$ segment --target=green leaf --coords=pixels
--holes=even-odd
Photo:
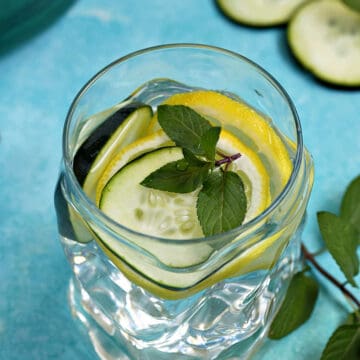
[[[151,188],[166,191],[178,193],[186,193],[191,192],[198,188],[202,184],[210,169],[210,163],[206,163],[204,162],[202,166],[196,166],[190,165],[184,158],[165,165],[156,170],[146,177],[141,183],[141,185]]]
[[[295,274],[291,281],[282,305],[271,325],[268,337],[274,339],[279,339],[286,336],[307,321],[313,310],[318,296],[319,286],[317,281],[301,272]]]
[[[359,323],[354,325],[343,325],[337,328],[330,338],[321,356],[321,360],[360,360],[360,327]]]
[[[356,284],[353,277],[358,274],[359,268],[359,261],[356,252],[357,246],[358,244],[357,231],[350,222],[329,212],[319,212],[317,216],[321,234],[326,245],[330,253],[337,263],[344,274],[349,283],[356,287]]]
[[[208,160],[213,161],[215,158],[216,149],[216,145],[218,141],[220,135],[221,129],[220,127],[212,127],[206,131],[202,136],[200,140],[200,144],[201,148],[204,152],[204,154]]]
[[[185,148],[198,155],[203,155],[204,151],[201,147],[201,137],[212,127],[208,120],[207,120],[190,108],[182,105],[162,105],[158,107],[158,120],[160,125],[168,136],[180,147]]]
[[[344,325],[353,325],[357,324],[360,325],[360,310],[357,310],[357,311],[350,313],[347,318],[343,324]]]
[[[341,205],[341,209],[340,213],[341,217],[347,220],[360,232],[360,176],[359,176],[353,180],[347,188],[343,197]]]
[[[181,150],[183,151],[184,159],[185,159],[189,165],[196,166],[200,167],[206,165],[204,164],[208,163],[198,158],[189,150],[185,148]]]
[[[240,177],[234,172],[218,170],[211,173],[206,179],[198,195],[197,208],[197,214],[202,228],[205,235],[208,236],[224,232],[232,229],[242,224],[244,219],[247,207],[247,202],[244,190],[244,186]]]
[[[356,11],[360,12],[360,0],[343,0],[344,3],[352,9]]]

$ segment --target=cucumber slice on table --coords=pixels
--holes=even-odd
[[[347,6],[340,0],[316,0],[308,3],[298,9],[290,21],[288,31],[288,39],[290,47],[296,57],[302,65],[320,79],[326,82],[338,85],[347,86],[360,86],[360,13],[353,10]]]
[[[241,24],[259,27],[278,25],[286,23],[294,11],[300,4],[305,2],[307,0],[217,0],[217,5],[224,14],[231,19]]]

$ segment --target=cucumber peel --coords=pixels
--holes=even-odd
[[[287,22],[296,8],[307,0],[217,0],[217,5],[224,15],[236,22],[242,24],[257,27],[262,27],[280,25]]]
[[[352,87],[360,86],[360,13],[353,10],[347,6],[340,0],[316,0],[305,4],[296,11],[289,24],[287,36],[290,48],[298,61],[316,77],[325,82],[336,85]]]

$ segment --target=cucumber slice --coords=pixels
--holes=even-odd
[[[145,134],[152,116],[152,110],[150,106],[139,104],[132,104],[118,110],[104,121],[102,124],[95,129],[80,147],[74,158],[73,168],[79,182],[83,185],[83,189],[92,200],[95,200],[96,189],[96,185],[104,169],[113,156],[122,148]]]
[[[296,8],[307,0],[217,0],[217,5],[224,14],[231,19],[241,24],[259,27],[271,26],[283,24],[287,22]]]
[[[75,175],[90,199],[95,201],[96,197],[96,187],[104,169],[115,153],[125,146],[134,141],[145,134],[152,116],[152,110],[150,106],[138,103],[134,103],[118,109],[109,109],[93,117],[93,121],[101,122],[82,144],[75,155],[73,162],[73,167]],[[81,243],[86,243],[92,241],[94,236],[89,227],[74,209],[69,206],[68,209],[70,221],[73,229],[75,240]],[[105,119],[101,119],[104,115]]]
[[[303,66],[320,79],[326,82],[343,86],[360,86],[360,14],[344,4],[341,0],[317,0],[306,4],[297,10],[289,24],[288,33],[288,39],[290,47],[295,56]]]
[[[182,194],[168,192],[145,187],[140,184],[149,174],[167,163],[183,158],[182,150],[178,147],[167,147],[152,151],[134,160],[121,169],[112,177],[103,189],[99,205],[100,209],[121,224],[138,232],[161,238],[183,239],[194,238],[203,236],[200,226],[197,219],[196,210],[197,192]],[[121,206],[125,202],[126,206]]]
[[[197,192],[182,194],[172,193],[148,188],[140,185],[141,181],[153,171],[170,162],[183,158],[182,150],[178,147],[167,147],[150,152],[132,161],[111,178],[103,190],[99,206],[102,211],[119,223],[138,232],[165,239],[189,239],[204,236],[197,218],[196,210]],[[212,250],[211,246],[204,244],[191,244],[182,246],[176,251],[170,251],[173,246],[169,240],[170,246],[165,242],[150,241],[148,242],[142,241],[139,245],[159,259],[163,264],[173,267],[181,267],[192,266],[202,262],[207,259]],[[114,252],[117,246],[113,239],[101,238]]]
[[[91,123],[95,123],[95,126],[87,136],[75,154],[73,162],[73,168],[78,181],[82,186],[83,184],[92,164],[102,148],[106,143],[114,132],[132,112],[140,106],[135,106],[131,105],[114,111],[110,109],[90,117],[86,122],[84,127],[89,127]],[[81,139],[84,136],[80,136]]]

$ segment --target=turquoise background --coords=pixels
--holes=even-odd
[[[62,128],[67,110],[76,93],[93,74],[112,61],[132,51],[153,45],[178,42],[197,42],[223,47],[243,54],[269,71],[287,90],[297,107],[302,123],[305,142],[314,158],[316,170],[315,181],[308,212],[308,219],[303,238],[311,250],[321,247],[315,212],[325,209],[337,213],[343,190],[350,180],[360,173],[360,92],[329,87],[317,81],[293,60],[287,46],[285,28],[253,29],[234,24],[221,15],[212,0],[120,0],[81,0],[57,9],[59,16],[46,15],[52,21],[39,23],[43,11],[48,11],[46,4],[22,14],[24,22],[18,20],[12,25],[1,18],[1,26],[20,26],[20,33],[13,28],[0,41],[0,172],[0,360],[37,359],[91,360],[96,358],[95,353],[72,319],[67,304],[67,288],[70,276],[70,270],[57,237],[56,221],[53,204],[53,192],[60,162]],[[280,341],[268,341],[254,359],[270,360],[281,359],[300,360],[319,359],[323,346],[335,328],[346,316],[347,305],[334,287],[323,284],[312,319],[291,335]],[[324,266],[341,278],[336,264],[325,254],[318,258]],[[30,14],[37,23],[32,30]]]

